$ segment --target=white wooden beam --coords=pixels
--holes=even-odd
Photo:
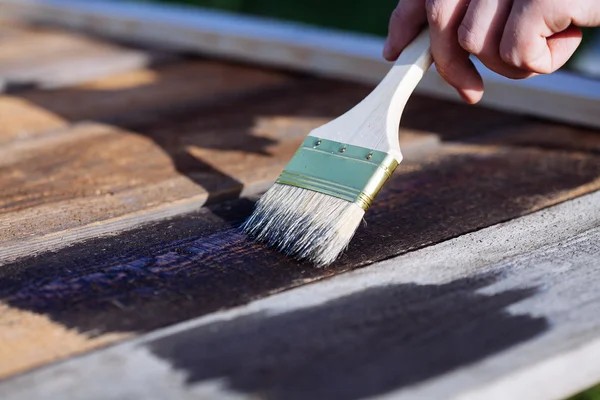
[[[320,28],[300,24],[192,8],[156,4],[94,0],[0,0],[1,13],[39,22],[57,24],[127,41],[160,46],[267,65],[374,84],[378,82],[391,66],[381,58],[383,38]],[[523,81],[515,81],[504,78],[488,70],[476,61],[477,66],[484,78],[486,93],[481,104],[496,109],[525,114],[578,125],[600,128],[600,81],[561,71],[551,75],[538,77]],[[426,76],[417,89],[420,92],[460,102],[458,95],[433,71]]]

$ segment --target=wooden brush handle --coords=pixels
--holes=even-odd
[[[429,32],[426,28],[406,47],[383,80],[363,101],[345,114],[333,121],[313,131],[310,135],[385,152],[393,155],[399,163],[402,159],[398,136],[398,132],[401,115],[410,96],[421,79],[432,63]]]

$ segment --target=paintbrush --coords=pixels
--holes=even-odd
[[[420,80],[432,64],[429,33],[426,29],[406,47],[383,80],[366,98],[348,112],[328,123],[311,131],[273,186],[258,201],[252,215],[241,227],[251,237],[296,258],[309,261],[319,266],[330,265],[347,248],[366,212],[383,186],[390,177],[402,159],[398,135],[400,119],[406,103]]]

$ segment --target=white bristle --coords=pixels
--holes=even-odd
[[[325,266],[331,264],[346,249],[366,212],[356,204],[321,193],[286,185],[274,184],[262,197],[257,203],[255,211],[243,226],[244,231],[256,239],[276,248],[285,253],[300,259],[305,259],[319,266]]]

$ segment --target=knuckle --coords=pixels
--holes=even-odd
[[[477,55],[482,52],[483,45],[483,41],[480,35],[475,32],[470,28],[463,22],[459,27],[457,33],[458,37],[458,41],[461,47],[465,50],[472,54]]]
[[[436,62],[436,70],[439,74],[441,76],[446,80],[452,82],[454,81],[454,77],[456,68],[456,64],[445,62]]]
[[[426,0],[425,4],[429,22],[431,25],[438,26],[443,26],[444,22],[444,6],[442,1],[436,0]]]
[[[499,52],[500,57],[502,61],[506,64],[510,66],[520,68],[522,63],[520,57],[516,53],[512,47],[501,46]]]
[[[551,67],[545,63],[543,59],[539,58],[531,57],[527,51],[521,51],[517,48],[511,48],[509,49],[501,49],[500,54],[500,58],[506,65],[524,72],[525,74],[530,73],[535,73],[546,74],[552,72]]]

